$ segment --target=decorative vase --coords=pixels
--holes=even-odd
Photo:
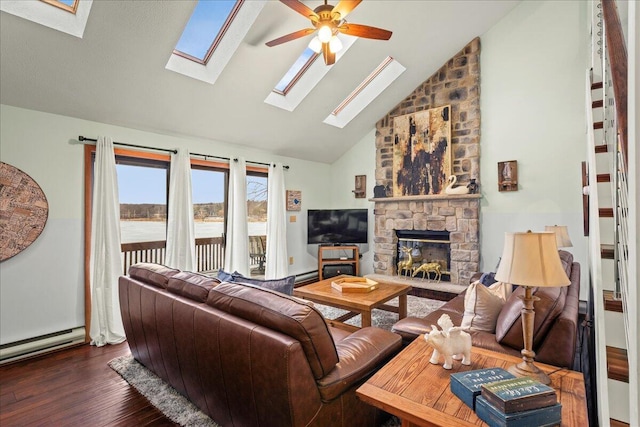
[[[470,179],[470,183],[467,186],[468,189],[470,194],[476,194],[478,189],[478,184],[476,183],[476,179],[472,179],[474,178]]]

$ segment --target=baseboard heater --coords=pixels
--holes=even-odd
[[[308,272],[297,274],[295,277],[295,285],[303,284],[307,284],[318,280],[319,275],[317,270],[316,270]]]
[[[54,333],[6,344],[0,346],[0,364],[10,363],[21,359],[79,344],[83,343],[85,339],[85,327],[79,327],[61,331]]]

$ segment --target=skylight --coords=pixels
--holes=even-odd
[[[340,103],[323,122],[340,128],[345,126],[379,95],[407,69],[391,57],[388,57],[377,67]]]
[[[343,48],[336,54],[336,61],[334,65],[328,66],[322,61],[315,61],[318,55],[309,57],[310,54],[316,55],[311,49],[307,48],[276,86],[269,94],[264,102],[288,111],[293,111],[330,70],[339,62],[342,57],[356,41],[358,37],[350,36],[342,34],[337,34],[343,44]]]
[[[228,28],[241,6],[244,0],[217,0],[215,1],[198,1],[196,6],[188,22],[183,31],[182,35],[175,48],[174,53],[195,61],[206,64]]]
[[[36,23],[77,37],[82,39],[93,1],[94,0],[47,0],[35,1],[13,0],[0,0],[0,9],[2,11]]]
[[[281,95],[286,95],[289,90],[299,79],[302,75],[311,65],[319,55],[311,49],[307,47],[290,68],[274,89],[275,92]]]
[[[43,2],[59,8],[69,12],[75,14],[78,6],[79,0],[40,0]]]
[[[217,0],[200,0],[196,6],[186,27],[193,27],[193,30],[185,29],[179,42],[169,58],[166,68],[175,72],[212,84],[216,81],[241,43],[265,4],[266,0],[237,1]],[[202,29],[208,30],[203,34]]]

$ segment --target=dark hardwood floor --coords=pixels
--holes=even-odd
[[[98,348],[94,346],[84,345],[0,367],[0,427],[16,426],[176,426],[106,364],[109,360],[129,353],[127,342],[117,345],[109,345]]]

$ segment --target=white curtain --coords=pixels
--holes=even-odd
[[[168,211],[167,238],[165,264],[170,267],[188,271],[196,271],[194,217],[192,199],[191,170],[189,151],[182,149],[178,149],[178,154],[171,154],[171,160]]]
[[[248,277],[249,273],[249,250],[248,239],[247,204],[246,161],[242,158],[230,161],[230,172],[228,194],[228,208],[224,270],[230,273],[236,271]]]
[[[266,256],[265,279],[274,279],[286,277],[288,274],[288,261],[286,227],[286,200],[283,165],[279,163],[275,163],[270,165],[268,177],[268,195],[267,218],[267,241]]]
[[[96,155],[94,167],[94,178],[92,208],[92,219],[90,266],[91,312],[90,337],[92,345],[101,346],[108,344],[116,344],[125,341],[125,335],[119,307],[118,280],[123,268],[121,259],[118,186],[113,145],[111,138],[99,137],[96,146]]]

